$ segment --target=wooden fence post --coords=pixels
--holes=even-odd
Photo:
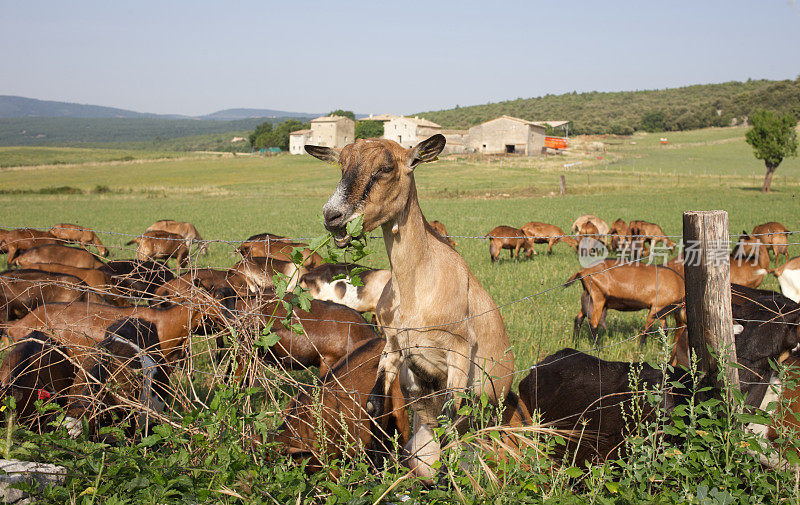
[[[565,195],[566,191],[566,185],[565,176],[561,174],[560,179],[560,196],[561,196]]]
[[[727,211],[690,211],[683,214],[684,265],[685,273],[687,328],[690,347],[699,359],[700,371],[711,373],[711,378],[716,381],[718,376],[718,368],[715,356],[724,357],[728,364],[737,364],[732,318],[730,280],[729,230]],[[732,390],[739,387],[738,369],[732,366],[726,366],[725,377]]]

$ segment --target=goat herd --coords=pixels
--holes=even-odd
[[[408,150],[388,140],[360,140],[340,151],[307,145],[308,154],[342,167],[342,180],[323,209],[324,223],[339,247],[349,244],[346,224],[360,215],[365,232],[381,226],[392,270],[358,269],[359,287],[345,278],[358,265],[326,263],[305,244],[267,233],[251,236],[237,248],[241,258],[231,269],[187,268],[190,248],[204,254],[208,245],[190,222],[158,221],[130,243],[137,246],[136,260],[102,261],[109,254],[93,231],[73,224],[57,224],[48,231],[21,229],[0,232],[0,252],[7,253],[10,270],[0,273],[0,323],[10,346],[0,369],[1,395],[14,397],[19,421],[46,430],[54,419],[36,409],[37,400],[60,403],[66,413],[64,424],[70,436],[98,437],[102,426],[125,422],[130,437],[149,427],[170,404],[172,372],[187,364],[192,335],[215,335],[218,348],[225,349],[225,338],[239,339],[231,359],[234,379],[244,380],[254,361],[291,369],[319,367],[316,395],[303,386],[284,409],[284,423],[260,443],[274,443],[287,456],[309,459],[308,470],[321,470],[325,461],[362,451],[377,465],[393,452],[393,437],[400,439],[399,458],[422,479],[432,480],[442,447],[432,431],[444,412],[461,432],[471,424],[458,413],[461,404],[483,395],[503,412],[497,423],[512,427],[530,424],[530,412],[539,411],[542,421],[564,430],[578,428],[585,436],[572,439],[560,450],[583,461],[618,456],[632,420],[623,414],[633,396],[629,376],[634,369],[643,385],[662,385],[662,371],[643,364],[607,361],[567,348],[534,365],[519,386],[519,397],[511,389],[515,373],[513,352],[497,307],[471,272],[441,223],[427,223],[420,209],[413,174],[419,165],[434,160],[445,144],[438,134]],[[768,360],[800,363],[791,353],[800,340],[800,306],[796,294],[799,266],[797,257],[773,271],[766,248],[784,256],[787,231],[770,222],[768,231],[758,227],[737,244],[731,274],[737,349],[748,404],[757,407],[770,397],[766,388],[773,373]],[[663,266],[605,261],[582,269],[569,280],[582,282],[581,311],[575,319],[575,335],[586,315],[596,336],[608,310],[649,310],[647,326],[671,313],[682,322],[683,274],[680,256]],[[504,248],[533,254],[533,244],[565,242],[577,250],[584,236],[594,237],[612,249],[643,251],[659,242],[674,247],[658,226],[641,221],[606,223],[594,216],[583,216],[573,224],[574,239],[552,225],[530,222],[521,229],[498,227],[488,234],[493,262]],[[274,293],[274,274],[283,274],[314,296],[306,310],[292,307]],[[786,295],[756,289],[769,271],[778,276]],[[661,407],[669,409],[686,398],[677,387],[665,394]],[[267,326],[279,339],[266,349],[256,344]],[[688,364],[679,342],[673,355],[677,364]],[[687,384],[688,379],[676,371],[666,384]],[[178,261],[178,276],[165,265],[171,257]],[[768,434],[772,439],[779,423],[796,423],[788,417],[777,421]],[[297,250],[303,251],[299,265],[290,259]],[[292,325],[273,324],[273,318],[292,320]],[[375,314],[373,325],[363,317],[366,311]]]

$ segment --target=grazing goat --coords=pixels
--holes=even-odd
[[[457,243],[450,237],[444,224],[437,220],[429,222],[431,229],[449,244],[449,245],[455,249]]]
[[[10,266],[14,265],[24,268],[30,268],[31,265],[38,264],[47,264],[52,263],[72,266],[79,268],[100,268],[105,264],[93,254],[83,249],[79,248],[70,247],[58,244],[52,244],[50,245],[44,245],[32,248],[16,255],[13,260],[9,259],[8,264]]]
[[[800,304],[800,257],[796,257],[771,271],[778,279],[783,295]]]
[[[199,252],[204,255],[207,255],[208,243],[204,241],[194,225],[191,223],[172,220],[160,220],[147,228],[144,232],[157,231],[162,231],[175,234],[185,238],[188,251],[193,243],[200,243]]]
[[[502,225],[496,227],[485,236],[490,242],[490,253],[491,261],[494,262],[498,260],[500,254],[503,249],[509,249],[511,258],[518,259],[519,252],[520,248],[525,248],[526,258],[530,258],[532,254],[536,254],[532,246],[526,239],[525,233],[521,230],[508,226]]]
[[[752,244],[748,249],[755,254],[751,256],[745,253],[745,247],[741,244],[736,245],[730,257],[730,280],[732,284],[737,284],[753,288],[758,288],[761,284],[769,272],[770,257],[767,248],[764,244]]]
[[[306,244],[295,242],[290,239],[268,233],[264,233],[251,236],[246,241],[242,243],[238,249],[239,254],[244,258],[249,257],[268,257],[287,262],[292,261],[291,256],[293,248],[302,248],[303,261],[302,266],[309,268],[314,268],[323,262],[322,258],[319,254],[308,249]]]
[[[278,364],[286,369],[305,368],[312,366],[319,367],[320,375],[324,375],[333,364],[349,353],[361,342],[376,337],[375,329],[357,311],[336,303],[317,300],[312,300],[308,311],[297,308],[293,310],[291,317],[292,323],[299,323],[302,328],[302,333],[286,327],[279,321],[287,316],[285,305],[274,295],[254,298],[238,298],[235,302],[235,312],[238,318],[235,325],[244,329],[238,334],[259,336],[264,327],[271,323],[271,330],[281,339],[266,351],[265,361]],[[243,363],[239,362],[240,369],[239,376]],[[244,357],[244,353],[240,353],[240,359]]]
[[[151,261],[140,262],[136,260],[120,260],[109,262],[98,269],[108,275],[116,288],[126,296],[133,298],[153,298],[156,292],[161,286],[175,278],[174,273],[164,264]]]
[[[47,263],[45,264],[32,264],[27,267],[30,269],[65,274],[77,277],[80,279],[91,289],[92,293],[100,297],[108,303],[114,305],[126,305],[127,301],[119,290],[117,290],[110,276],[107,272],[92,268],[80,268],[54,263]]]
[[[173,233],[155,230],[146,232],[141,236],[134,239],[125,244],[128,245],[137,244],[137,260],[140,262],[162,260],[166,261],[172,258],[175,258],[180,269],[188,265],[189,253],[189,249],[183,237]]]
[[[766,253],[768,256],[770,252],[774,253],[776,264],[778,264],[780,255],[784,255],[787,261],[789,260],[788,249],[788,236],[791,232],[783,225],[777,222],[770,222],[755,226],[751,234],[748,234],[744,229],[737,244],[737,248],[740,253],[748,258],[755,254]],[[759,251],[759,244],[766,246],[766,250]]]
[[[289,278],[288,291],[293,290],[295,285],[299,282],[300,277],[308,271],[304,265],[299,268],[291,261],[284,261],[271,257],[257,257],[247,256],[238,262],[229,270],[233,276],[237,276],[244,279],[250,291],[254,293],[263,290],[273,290],[275,287],[273,280],[273,276],[279,273]]]
[[[55,401],[64,406],[66,397],[64,395],[72,384],[77,372],[77,368],[70,359],[65,348],[42,332],[34,330],[17,342],[4,359],[0,368],[0,397],[12,396],[15,400],[18,419],[25,424],[31,425],[38,421],[40,430],[45,425],[50,416],[38,420],[38,412],[34,403],[41,398],[44,402]]]
[[[106,329],[104,340],[88,352],[68,393],[69,400],[65,425],[71,437],[76,438],[83,432],[82,418],[86,420],[91,438],[98,438],[101,427],[128,423],[127,435],[131,436],[149,426],[151,414],[163,412],[168,396],[168,370],[161,354],[156,326],[150,322],[135,318],[128,318],[116,322]]]
[[[108,256],[109,252],[99,239],[93,230],[75,224],[65,223],[61,223],[50,228],[50,233],[63,242],[75,243],[84,246],[92,244],[97,248],[98,253],[104,257]]]
[[[0,273],[0,328],[4,326],[9,320],[21,318],[37,307],[46,303],[61,302],[86,301],[89,292],[88,287],[77,277],[70,275],[24,269],[26,270],[11,270]]]
[[[300,280],[300,286],[309,291],[315,299],[330,301],[344,305],[360,312],[375,312],[378,301],[385,287],[391,278],[391,271],[366,268],[352,263],[341,263],[339,264],[322,264],[302,276]],[[355,286],[349,281],[351,276],[359,277],[362,286]],[[351,272],[357,267],[365,270],[355,275]],[[335,281],[334,277],[346,276]]]
[[[385,396],[398,376],[406,398],[413,399],[414,432],[407,446],[409,468],[422,478],[431,479],[435,471],[432,465],[439,460],[441,449],[432,432],[443,412],[454,418],[460,404],[459,393],[486,394],[492,405],[499,405],[511,390],[515,362],[502,318],[495,304],[459,254],[432,232],[420,208],[413,171],[422,163],[434,161],[445,146],[445,136],[436,134],[412,148],[405,149],[395,142],[384,139],[359,140],[340,151],[329,148],[306,145],[306,151],[319,159],[342,167],[342,175],[335,191],[323,208],[324,225],[333,234],[336,246],[345,247],[351,239],[346,230],[347,223],[359,217],[363,218],[363,231],[368,232],[380,226],[391,266],[392,278],[379,300],[376,314],[387,336],[387,343],[379,365],[376,383],[367,402],[367,412],[374,417],[382,416]],[[454,409],[443,408],[452,397]]]
[[[284,454],[297,459],[310,458],[305,470],[311,473],[323,470],[324,462],[339,459],[346,454],[351,459],[364,450],[372,462],[381,461],[386,454],[391,454],[393,447],[391,441],[394,434],[398,432],[400,448],[406,443],[410,436],[409,418],[406,403],[397,377],[391,385],[390,393],[384,400],[383,413],[377,420],[380,426],[380,440],[372,440],[373,433],[366,406],[368,396],[376,381],[381,355],[386,342],[379,338],[373,338],[362,342],[348,354],[340,359],[321,380],[320,384],[311,386],[320,390],[314,393],[302,389],[284,410],[284,421],[271,441],[282,445]]]
[[[573,341],[577,342],[583,320],[588,314],[591,333],[594,339],[598,339],[598,328],[607,309],[623,311],[636,311],[647,309],[648,313],[645,326],[645,332],[649,330],[655,320],[655,316],[663,307],[680,301],[684,296],[684,279],[680,274],[667,267],[634,263],[622,263],[615,260],[605,260],[579,271],[566,282],[565,287],[569,286],[577,280],[581,281],[583,288],[581,308],[574,321]],[[646,333],[642,333],[641,343],[646,340]]]
[[[575,435],[567,436],[565,446],[557,447],[556,458],[566,456],[569,465],[583,466],[586,461],[616,459],[624,454],[626,437],[638,433],[644,423],[655,421],[658,408],[669,413],[676,405],[684,403],[691,390],[688,377],[681,371],[669,372],[666,378],[660,370],[644,363],[606,361],[567,347],[547,357],[532,367],[530,372],[519,385],[521,399],[530,412],[539,411],[543,422],[559,429],[572,431]],[[660,405],[649,405],[645,391],[663,390],[667,387]],[[674,383],[686,385],[680,388],[670,389]]]
[[[617,219],[612,224],[609,230],[608,246],[611,251],[624,251],[629,245],[630,236],[628,224],[622,219]]]
[[[247,284],[244,279],[228,270],[219,270],[208,268],[199,268],[190,270],[179,276],[165,282],[158,287],[154,293],[154,302],[168,299],[172,294],[181,292],[181,286],[199,281],[203,288],[212,293],[219,289],[228,287],[233,289],[236,293],[245,294],[247,290]]]
[[[596,227],[600,236],[599,240],[605,244],[605,236],[609,233],[610,229],[607,223],[602,219],[593,215],[582,215],[572,224],[571,229],[573,234],[578,234],[585,223],[590,222]]]
[[[660,242],[671,251],[675,248],[676,243],[666,236],[661,227],[657,224],[639,220],[634,220],[629,223],[628,232],[631,243],[631,248],[638,251],[643,251],[647,243],[651,250]]]
[[[551,254],[553,245],[559,242],[564,242],[575,250],[578,248],[578,242],[573,238],[565,235],[563,231],[558,226],[540,222],[530,222],[522,226],[521,230],[524,234],[531,250],[533,250],[533,244],[548,243],[547,254]]]
[[[27,228],[22,228],[9,231],[5,233],[0,244],[0,248],[8,253],[7,261],[10,266],[13,260],[19,253],[39,246],[57,244],[61,242],[54,236],[50,232]]]

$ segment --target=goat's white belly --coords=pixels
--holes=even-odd
[[[358,293],[358,288],[345,280],[341,279],[330,283],[326,283],[320,288],[316,298],[325,301],[330,301],[344,305],[360,312],[370,310],[365,305],[364,301],[359,298]],[[336,287],[339,283],[343,284],[345,288],[344,296],[339,296],[336,291]]]
[[[787,297],[800,304],[800,269],[794,270],[786,269],[778,278],[782,294]]]

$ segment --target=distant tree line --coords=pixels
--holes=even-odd
[[[776,81],[762,80],[691,86],[673,89],[607,93],[603,92],[573,93],[507,101],[467,107],[462,106],[447,110],[417,113],[447,128],[465,129],[505,114],[530,120],[570,120],[569,132],[577,134],[630,134],[636,131],[677,131],[745,123],[754,111],[761,109],[772,110],[780,114],[789,114],[800,120],[800,77],[795,80]]]

